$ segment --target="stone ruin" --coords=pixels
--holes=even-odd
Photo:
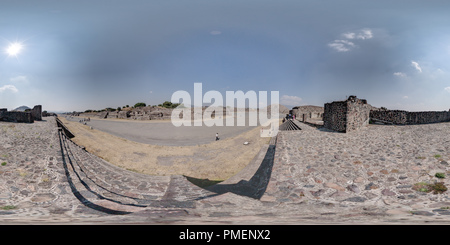
[[[349,96],[347,100],[343,101],[336,101],[324,104],[324,114],[323,119],[325,128],[340,132],[350,132],[361,128],[369,124],[370,121],[385,124],[406,125],[431,123],[446,122],[450,121],[450,111],[437,111],[415,112],[411,112],[399,110],[386,110],[373,107],[363,99],[359,99],[355,96]]]
[[[290,114],[295,115],[295,118],[300,121],[314,123],[318,121],[323,121],[324,107],[309,105],[305,105],[307,106],[299,106],[293,107],[291,111],[290,109]]]
[[[349,96],[348,100],[342,101],[335,101],[331,103],[325,103],[324,108],[324,115],[323,119],[324,123],[324,127],[335,131],[342,132],[349,132],[360,128],[370,123],[369,122],[370,110],[373,109],[371,105],[367,104],[367,101],[363,99],[359,99],[355,96]]]
[[[25,123],[32,123],[35,121],[41,121],[42,119],[42,106],[37,104],[34,108],[28,111],[9,111],[5,108],[1,108],[0,111],[0,121],[14,122]]]
[[[169,120],[171,119],[173,108],[168,108],[157,106],[148,106],[144,107],[140,107],[118,111],[103,111],[95,115],[101,119],[119,119],[142,120]],[[191,118],[196,118],[195,116],[196,110],[193,108],[191,108]],[[230,114],[225,107],[217,109],[223,109],[223,116]],[[201,111],[202,115],[207,107],[202,107]],[[211,115],[213,118],[215,115],[215,111]]]
[[[130,110],[112,111],[103,111],[97,114],[97,117],[104,119],[108,118],[119,119],[145,120],[157,120],[170,119],[171,117],[172,109],[156,106],[148,106],[142,107],[134,108]]]
[[[387,124],[403,125],[422,124],[444,122],[450,121],[450,111],[429,111],[415,112],[411,112],[400,110],[372,110],[370,113],[371,120]]]

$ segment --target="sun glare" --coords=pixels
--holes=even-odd
[[[17,56],[23,48],[22,44],[15,42],[17,43],[11,43],[7,49],[6,50],[7,54],[10,56]]]

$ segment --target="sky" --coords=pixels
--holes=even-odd
[[[346,99],[350,94],[365,99],[373,106],[412,111],[450,110],[450,1],[380,0],[376,1],[362,0],[223,0],[126,0],[28,0],[0,0],[0,108],[12,109],[24,105],[31,107],[40,104],[47,111],[81,111],[120,107],[141,102],[154,106],[169,100],[176,91],[183,90],[193,95],[194,83],[201,83],[203,92],[217,91],[224,95],[226,91],[279,91],[280,104],[290,107],[302,105],[317,105]],[[19,43],[23,46],[16,55],[7,52],[12,43]]]

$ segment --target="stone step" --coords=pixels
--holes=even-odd
[[[93,179],[97,179],[96,183],[105,187],[106,188],[112,188],[122,190],[128,190],[133,189],[133,192],[139,195],[153,195],[162,196],[162,194],[169,184],[170,178],[169,176],[150,176],[132,172],[114,166],[86,151],[82,150],[72,142],[71,148],[78,152],[73,155],[82,170]]]
[[[139,211],[143,208],[182,208],[193,207],[193,201],[207,197],[214,194],[191,183],[183,176],[150,176],[137,173],[118,168],[95,156],[86,151],[67,138],[63,133],[60,133],[61,145],[67,176],[73,192],[82,203],[94,209],[108,213],[118,214]]]
[[[282,131],[301,130],[301,129],[296,123],[295,124],[293,120],[286,120],[283,124],[281,124],[279,128]]]

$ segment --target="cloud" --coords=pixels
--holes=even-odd
[[[328,46],[339,52],[347,52],[351,50],[353,48],[357,46],[353,41],[353,40],[364,40],[373,38],[373,34],[371,29],[365,28],[355,32],[347,32],[340,35],[344,39],[335,40],[327,45]]]
[[[446,87],[445,89],[444,87],[444,90],[450,93],[450,87]]]
[[[345,40],[334,40],[333,42],[328,44],[328,46],[334,49],[339,52],[347,52],[351,50],[351,48],[355,46],[356,45],[352,42]]]
[[[368,29],[362,29],[359,34],[357,34],[356,38],[359,39],[366,40],[364,39],[369,39],[373,38],[373,35],[372,30]]]
[[[16,83],[28,83],[28,80],[26,76],[18,76],[16,77],[10,78],[10,81]]]
[[[356,35],[354,32],[350,32],[348,33],[343,33],[342,36],[343,37],[347,39],[353,39],[357,36]]]
[[[408,99],[409,97],[405,95],[406,96],[401,97],[404,99]]]
[[[420,73],[422,72],[422,69],[417,62],[413,61],[411,61],[411,65]]]
[[[14,93],[17,93],[18,91],[18,89],[13,85],[5,85],[1,87],[0,88],[0,93],[5,92],[3,91],[9,90]]]
[[[402,77],[406,77],[406,74],[402,72],[396,72],[392,74],[395,76],[400,77],[404,78]]]
[[[302,100],[302,98],[296,96],[282,95],[280,99],[280,104],[287,105],[291,105],[295,106],[300,104]]]
[[[342,36],[347,39],[358,39],[362,40],[369,39],[373,38],[373,34],[371,29],[366,28],[356,32],[351,32],[343,33]]]

